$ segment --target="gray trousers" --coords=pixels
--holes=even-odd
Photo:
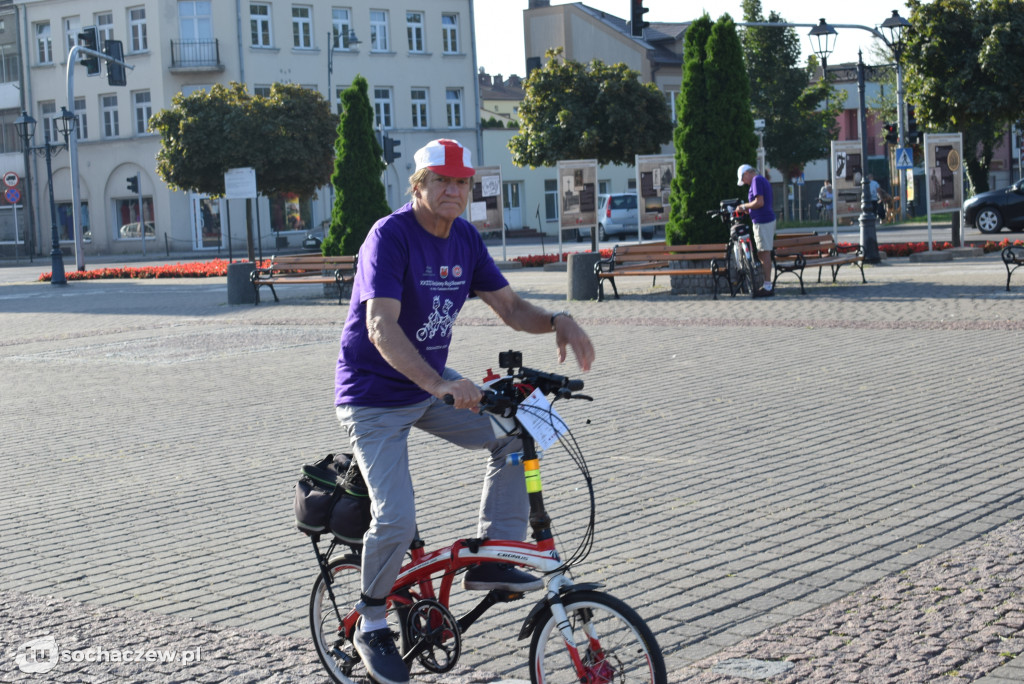
[[[388,595],[400,571],[405,555],[416,533],[416,513],[407,442],[410,428],[415,427],[466,449],[485,449],[492,453],[483,484],[477,536],[495,539],[524,539],[527,531],[528,501],[522,468],[505,466],[505,457],[521,448],[520,439],[511,437],[496,437],[488,415],[456,409],[433,397],[422,402],[407,406],[383,408],[346,405],[336,406],[337,417],[347,435],[371,496],[372,523],[365,535],[362,557],[362,595],[374,599],[383,599]],[[355,608],[369,620],[383,619],[387,613],[385,605],[371,605],[361,600]],[[445,379],[458,378],[458,374],[446,368]],[[440,455],[436,462],[443,468],[445,455]]]

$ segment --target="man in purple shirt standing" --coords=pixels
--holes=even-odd
[[[748,212],[752,220],[753,234],[758,250],[758,256],[762,264],[764,280],[763,286],[753,295],[757,297],[770,297],[774,295],[771,274],[771,254],[776,226],[776,217],[773,211],[773,195],[770,183],[751,166],[745,164],[738,167],[738,186],[749,184],[748,202],[738,206],[736,210]]]
[[[409,676],[387,624],[385,602],[416,532],[416,517],[407,443],[409,428],[416,427],[468,449],[487,449],[491,455],[481,499],[478,536],[499,539],[524,539],[527,530],[528,504],[522,472],[503,466],[506,455],[519,449],[518,438],[496,436],[487,417],[472,411],[483,397],[479,386],[446,367],[454,322],[471,292],[480,298],[512,329],[533,333],[554,333],[560,363],[565,359],[567,346],[571,346],[581,369],[588,371],[595,356],[591,340],[567,312],[545,311],[516,295],[491,258],[476,228],[462,217],[468,202],[474,173],[469,151],[455,140],[434,140],[415,153],[416,172],[409,178],[412,201],[375,224],[360,249],[350,308],[342,333],[335,385],[336,411],[370,491],[373,520],[363,539],[361,596],[356,608],[362,617],[353,643],[370,675],[383,684],[406,683]],[[543,587],[543,581],[510,565],[483,564],[467,571],[462,584],[469,590],[529,591]],[[454,406],[442,402],[447,393],[454,397]]]

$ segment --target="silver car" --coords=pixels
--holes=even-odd
[[[600,240],[605,240],[616,237],[635,237],[637,233],[638,209],[637,195],[633,193],[615,193],[607,195],[600,195],[598,205],[598,235]],[[647,225],[642,228],[642,234],[645,239],[651,239],[654,234],[654,226]],[[590,238],[590,228],[582,228],[579,232],[579,239]]]

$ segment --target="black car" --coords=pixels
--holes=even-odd
[[[321,251],[323,239],[324,239],[324,230],[321,228],[307,233],[303,241],[302,245],[304,249]]]
[[[997,233],[1005,226],[1012,231],[1024,231],[1024,178],[1008,187],[979,194],[967,200],[964,205],[965,223],[984,233]]]

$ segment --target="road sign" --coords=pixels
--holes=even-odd
[[[20,179],[18,175],[14,172],[6,172],[3,176],[3,181],[7,187],[14,187],[18,184]]]
[[[5,192],[5,197],[8,202],[12,204],[17,204],[20,199],[20,192],[16,188],[10,187]]]
[[[913,156],[911,148],[903,147],[896,150],[895,163],[897,169],[913,169]]]

